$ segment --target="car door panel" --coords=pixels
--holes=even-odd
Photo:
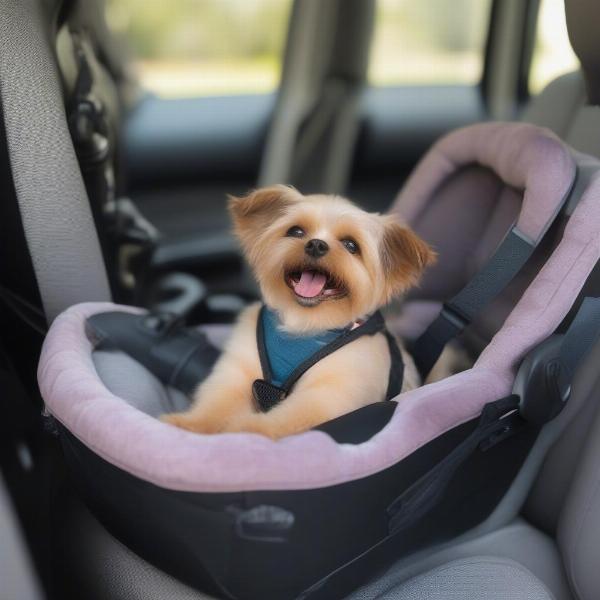
[[[139,189],[192,182],[200,189],[218,179],[254,181],[258,170],[262,147],[275,100],[275,94],[251,95],[175,99],[164,99],[153,96],[146,96],[127,117],[125,133],[125,153],[128,169],[130,189],[134,192]]]

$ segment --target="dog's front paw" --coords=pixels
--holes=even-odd
[[[220,432],[222,429],[222,424],[214,420],[199,417],[189,413],[167,413],[169,414],[164,414],[159,417],[160,421],[177,427],[186,430],[197,433],[211,434]]]

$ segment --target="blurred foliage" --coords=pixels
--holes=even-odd
[[[163,96],[187,96],[271,91],[277,86],[292,0],[106,0],[107,20],[112,29],[125,37],[135,60],[134,65],[143,86]],[[369,70],[369,80],[375,85],[390,85],[412,83],[476,83],[481,75],[491,0],[377,0],[376,24]]]
[[[292,0],[107,0],[107,20],[114,30],[125,35],[136,58],[144,60],[219,59],[239,57],[252,58],[270,58],[281,54],[287,31],[287,18]]]
[[[480,49],[482,40],[486,36],[490,9],[490,0],[377,0],[377,30],[387,29],[394,32],[397,41],[408,47],[416,49],[436,49],[448,52],[462,52],[466,50]]]
[[[375,85],[459,83],[473,84],[479,81],[482,71],[485,43],[487,36],[491,4],[491,0],[378,0],[375,30],[370,62],[369,79]]]
[[[134,65],[144,86],[158,94],[171,97],[223,93],[271,92],[277,85],[292,0],[106,0],[107,19],[111,28],[125,37],[135,59]],[[376,22],[369,69],[369,81],[376,85],[455,83],[474,84],[481,78],[491,4],[491,0],[377,0]],[[542,0],[530,79],[530,90],[536,93],[549,80],[578,65],[566,35],[563,0]]]

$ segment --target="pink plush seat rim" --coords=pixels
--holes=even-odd
[[[521,209],[516,224],[516,229],[525,238],[536,244],[545,232],[563,203],[574,181],[576,170],[573,158],[569,150],[550,130],[523,123],[492,122],[473,125],[453,131],[436,142],[419,163],[408,179],[395,202],[395,206],[402,206],[402,214],[410,223],[414,223],[424,211],[440,185],[463,167],[474,164],[490,168],[508,185],[524,191]],[[555,192],[564,189],[562,196]]]
[[[96,312],[116,309],[112,304],[83,304],[72,307],[55,320],[44,344],[38,372],[40,388],[49,411],[73,434],[102,458],[136,476],[165,488],[198,492],[318,488],[364,477],[389,467],[439,435],[477,416],[485,404],[510,393],[516,366],[525,354],[557,327],[572,305],[589,273],[600,257],[600,178],[595,176],[569,221],[562,240],[473,368],[465,372],[397,397],[398,406],[389,424],[369,441],[358,445],[338,444],[325,434],[313,431],[275,441],[250,433],[204,436],[176,429],[142,413],[108,391],[98,376],[92,360],[93,348],[85,334],[85,319]],[[563,173],[562,188],[569,174]]]

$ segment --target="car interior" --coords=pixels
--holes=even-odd
[[[161,313],[174,313],[189,326],[227,324],[259,294],[230,230],[226,198],[266,184],[287,183],[304,192],[346,195],[368,210],[386,212],[429,148],[449,132],[471,125],[507,121],[547,128],[574,151],[578,169],[572,193],[583,194],[600,153],[600,45],[596,30],[600,9],[593,0],[460,0],[449,14],[444,0],[270,0],[281,15],[278,82],[268,91],[165,96],[150,89],[140,75],[115,2],[103,0],[0,0],[0,406],[0,599],[77,598],[137,600],[204,599],[218,597],[181,580],[131,549],[82,501],[71,478],[55,431],[47,417],[36,374],[47,329],[66,308],[81,302],[113,302]],[[594,341],[574,375],[563,410],[545,425],[494,509],[469,530],[387,560],[385,564],[343,597],[358,599],[594,600],[600,596],[600,574],[596,566],[600,543],[600,414],[598,410],[600,343]],[[459,77],[428,81],[425,65],[445,58],[423,53],[409,82],[374,77],[383,25],[388,36],[412,40],[401,19],[384,21],[384,7],[396,7],[400,16],[414,11],[436,37],[449,36],[445,48],[460,47],[468,33],[472,61]],[[469,367],[476,361],[561,236],[564,222],[549,230],[553,238],[529,266],[531,276],[468,328],[458,342]],[[561,73],[541,69],[542,34],[550,22],[548,51],[561,55]],[[600,271],[595,267],[586,279],[570,320],[585,296],[600,296]],[[405,58],[387,53],[385,68],[401,71]],[[406,302],[423,300],[435,285],[428,281]],[[484,226],[514,217],[489,210]],[[389,320],[409,318],[397,306],[389,311]],[[231,28],[239,36],[246,26],[243,18]],[[132,23],[145,3],[133,2]],[[195,1],[190,10],[217,2]],[[242,15],[244,3],[230,3]],[[465,268],[470,277],[480,263]],[[446,31],[450,20],[458,34]],[[429,219],[443,219],[433,209]]]

